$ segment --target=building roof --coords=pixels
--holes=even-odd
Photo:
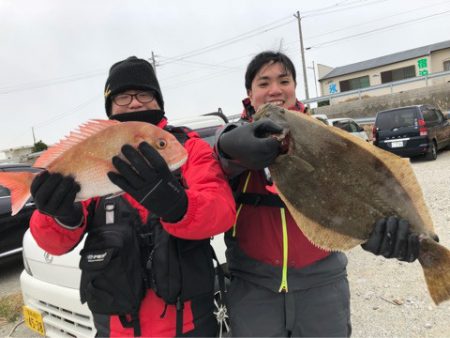
[[[450,40],[441,42],[396,53],[387,55],[372,59],[364,61],[335,68],[328,73],[324,76],[318,80],[322,80],[339,76],[378,67],[403,61],[421,56],[428,55],[432,52],[448,48],[450,48]]]

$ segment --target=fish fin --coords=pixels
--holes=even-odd
[[[31,183],[33,179],[36,174],[29,172],[4,172],[0,174],[0,184],[10,190],[11,196],[11,202],[12,216],[16,215],[23,207],[31,195],[30,190]]]
[[[298,211],[295,208],[283,195],[282,193],[278,193],[280,197],[286,205],[295,221],[298,226],[311,243],[320,248],[327,251],[343,251],[348,250],[364,242],[364,240],[358,239],[335,231],[319,224]]]
[[[423,269],[425,278],[430,295],[436,305],[442,302],[450,299],[450,250],[441,245],[430,238],[424,238],[420,243],[419,261]]]
[[[64,152],[87,139],[88,138],[107,128],[122,123],[115,120],[108,120],[92,119],[81,125],[67,136],[46,151],[37,159],[33,165],[35,167],[41,168],[45,168],[64,153]]]

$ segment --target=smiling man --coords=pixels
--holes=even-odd
[[[345,337],[351,335],[350,312],[350,295],[346,269],[347,259],[342,252],[327,252],[315,246],[307,239],[278,195],[272,184],[267,168],[281,152],[280,142],[270,135],[282,132],[282,127],[267,119],[262,119],[251,123],[253,114],[262,104],[270,103],[304,114],[304,106],[296,98],[296,72],[291,60],[284,54],[277,52],[264,52],[255,56],[248,66],[245,76],[245,82],[248,98],[243,101],[245,108],[240,122],[227,125],[219,136],[215,147],[223,169],[230,178],[238,208],[235,224],[225,237],[227,246],[227,259],[232,278],[228,301],[233,336],[301,337]],[[410,231],[408,222],[394,217],[377,221],[372,234],[362,248],[377,255],[412,262],[418,257],[418,238]],[[291,177],[297,180],[306,179],[301,177]]]

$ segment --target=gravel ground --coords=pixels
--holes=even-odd
[[[352,315],[353,337],[406,337],[410,338],[437,337],[450,337],[450,301],[445,302],[438,306],[434,305],[428,293],[421,268],[419,263],[403,263],[378,257],[364,251],[358,247],[348,252],[349,262],[348,270],[352,299]],[[440,152],[437,160],[431,162],[420,160],[413,161],[412,165],[421,186],[433,218],[436,231],[443,245],[450,249],[450,151]],[[12,337],[39,337],[30,331],[22,324],[13,332]],[[0,326],[0,337],[5,337],[17,323]]]
[[[421,267],[418,262],[410,263],[404,263],[378,257],[364,251],[359,247],[348,252],[349,262],[348,270],[351,292],[353,337],[450,337],[450,300],[435,307],[428,293]],[[433,220],[436,232],[439,236],[441,244],[450,249],[450,151],[445,151],[438,154],[438,159],[434,161],[414,160],[412,166],[420,183]]]

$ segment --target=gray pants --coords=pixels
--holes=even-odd
[[[235,277],[232,281],[229,290],[229,301],[231,329],[232,336],[239,337],[245,336],[274,337],[349,337],[351,333],[350,314],[350,295],[348,281],[345,276],[328,284],[308,289],[285,293],[277,293],[268,289]]]

